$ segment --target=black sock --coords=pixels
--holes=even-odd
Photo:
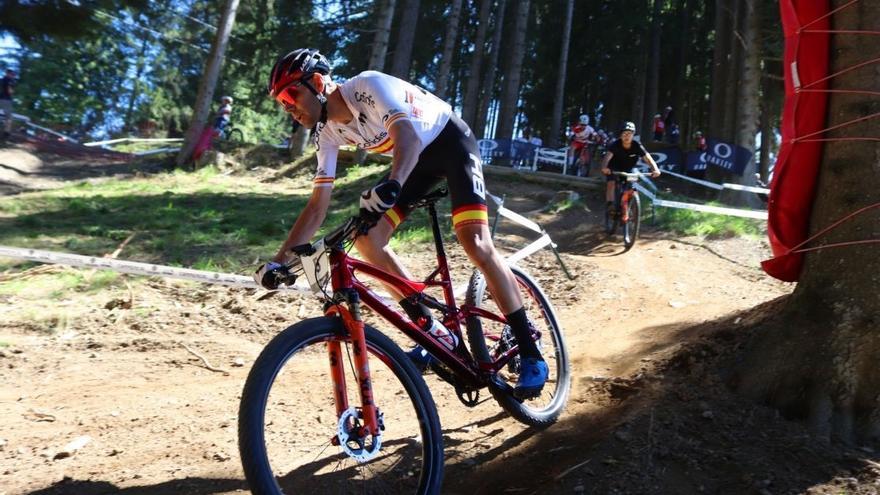
[[[505,316],[516,340],[520,351],[520,355],[525,358],[535,358],[543,360],[535,342],[532,338],[525,309],[522,306],[521,308]]]
[[[433,318],[433,316],[429,308],[422,303],[414,303],[408,299],[404,299],[398,302],[402,308],[403,308],[411,320],[418,325],[423,326],[430,324]]]

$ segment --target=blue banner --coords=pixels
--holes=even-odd
[[[706,157],[706,153],[701,151],[693,151],[687,153],[686,172],[699,171],[705,171],[707,167]]]
[[[681,150],[677,147],[669,147],[653,151],[650,151],[650,153],[660,169],[665,170],[680,170],[684,164]]]
[[[708,148],[706,154],[706,163],[729,172],[742,176],[751,158],[752,153],[745,148],[710,138],[708,141]]]
[[[540,146],[535,145],[523,140],[497,139],[483,139],[478,141],[478,145],[483,162],[488,164],[501,162],[505,164],[511,163],[520,164],[525,164],[533,159],[535,150]]]

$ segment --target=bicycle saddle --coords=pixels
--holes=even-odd
[[[413,203],[412,204],[413,206],[418,208],[427,206],[435,203],[444,197],[447,196],[448,192],[447,188],[441,188],[427,194]]]

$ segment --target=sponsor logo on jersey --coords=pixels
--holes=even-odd
[[[372,95],[365,92],[357,92],[357,90],[354,94],[355,100],[358,102],[368,104],[371,108],[375,108],[375,102]]]

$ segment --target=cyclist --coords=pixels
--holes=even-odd
[[[593,128],[589,125],[590,120],[587,114],[580,115],[578,123],[572,126],[571,131],[571,143],[570,147],[572,156],[572,165],[578,164],[576,172],[576,176],[586,176],[589,171],[590,158],[589,153],[590,151],[589,146],[595,132]],[[588,153],[584,157],[580,157],[582,152]]]
[[[214,136],[218,138],[229,123],[232,109],[233,98],[229,96],[223,96],[221,99],[221,106],[215,119],[214,128]]]
[[[655,161],[640,142],[634,139],[636,128],[634,123],[627,121],[621,126],[618,139],[611,143],[603,158],[601,172],[606,175],[606,194],[607,208],[613,208],[616,181],[621,177],[611,172],[630,172],[641,157],[652,167],[651,177],[658,177],[661,172]]]
[[[259,267],[253,278],[268,289],[277,288],[277,277],[286,273],[284,262],[316,233],[327,213],[336,172],[338,147],[353,144],[372,152],[392,153],[391,170],[375,185],[362,193],[359,204],[361,217],[373,225],[366,234],[357,238],[356,246],[363,257],[372,263],[408,279],[412,277],[388,245],[389,237],[411,211],[414,202],[433,189],[445,178],[451,195],[453,224],[457,237],[471,260],[485,275],[489,288],[519,344],[523,366],[513,394],[522,399],[538,396],[548,376],[548,368],[531,336],[530,326],[514,276],[495,249],[489,232],[484,183],[478,146],[471,130],[452,110],[448,104],[419,87],[386,74],[374,71],[363,72],[341,84],[333,83],[329,61],[316,49],[297,49],[278,59],[271,72],[268,87],[269,94],[302,125],[314,129],[318,163],[311,196],[273,260]],[[452,348],[463,344],[434,320],[428,308],[394,293],[412,320],[438,337],[441,342]],[[407,354],[422,369],[434,359],[418,346]]]

